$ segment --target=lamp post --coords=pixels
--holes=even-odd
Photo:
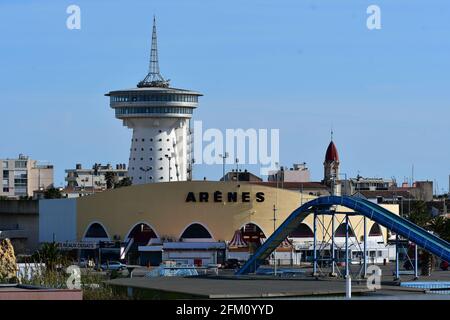
[[[145,182],[147,183],[148,178],[147,175],[148,171],[152,170],[150,169],[152,168],[147,166],[146,168],[140,167],[140,170],[145,172]]]
[[[273,218],[274,234],[276,230],[276,214],[277,208],[274,204],[273,206]],[[277,261],[276,256],[277,248],[275,248],[274,253],[274,276],[278,275],[277,274]]]
[[[169,163],[169,182],[171,182],[171,159],[172,157],[166,154],[165,157],[168,159]]]
[[[219,157],[221,157],[223,161],[223,181],[226,181],[225,172],[225,164],[226,158],[230,157],[229,156],[229,154],[230,153],[226,152],[223,154],[219,154]]]
[[[237,158],[235,159],[236,167],[236,179],[238,183],[239,181],[239,173],[238,169],[239,159]]]

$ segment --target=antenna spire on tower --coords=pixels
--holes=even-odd
[[[138,87],[169,87],[169,80],[165,80],[160,73],[159,66],[158,54],[157,43],[156,20],[155,15],[153,19],[153,24],[152,39],[150,56],[149,71],[147,75],[143,80],[139,82]]]

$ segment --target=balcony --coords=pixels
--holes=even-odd
[[[28,237],[26,230],[20,229],[9,229],[0,227],[0,239],[8,238],[11,239],[27,239]]]

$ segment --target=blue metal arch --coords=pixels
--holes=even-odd
[[[347,196],[328,196],[317,198],[303,205],[295,210],[280,226],[264,243],[236,274],[239,275],[255,272],[258,267],[301,222],[311,213],[329,210],[331,206],[338,205],[351,209],[402,236],[426,250],[446,261],[450,261],[450,244],[422,228],[407,220],[374,203],[364,199]]]

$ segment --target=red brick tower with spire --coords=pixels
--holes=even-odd
[[[339,169],[340,164],[338,151],[335,144],[333,140],[333,131],[331,131],[331,140],[326,151],[325,159],[324,164],[324,178],[323,183],[329,187],[330,187],[332,195],[340,195]]]

